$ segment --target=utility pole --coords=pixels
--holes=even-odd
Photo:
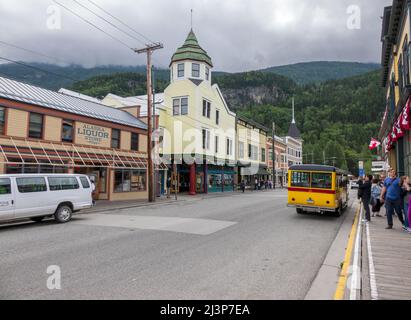
[[[153,51],[158,50],[163,48],[163,44],[159,43],[154,43],[149,45],[142,49],[135,49],[134,51],[139,54],[146,53],[147,55],[147,117],[148,129],[147,142],[148,164],[148,190],[149,202],[155,202],[154,185],[154,172],[152,154],[153,145],[152,142],[152,135],[153,131],[152,120],[152,109],[153,103],[152,96],[153,92],[152,85],[152,55]]]
[[[272,155],[273,171],[273,185],[274,191],[276,188],[276,181],[277,183],[276,174],[276,157],[275,148],[275,144],[276,126],[274,121],[273,123],[273,135],[272,140],[273,138],[272,147],[272,151],[273,157]]]

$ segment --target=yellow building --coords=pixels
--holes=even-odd
[[[411,34],[410,5],[407,1],[401,0],[394,0],[391,6],[384,9],[382,29],[382,60],[383,72],[382,85],[384,86],[386,94],[386,111],[383,119],[379,137],[383,142],[383,146],[387,161],[391,167],[397,171],[399,175],[411,174],[411,138],[409,122],[409,106],[411,91],[411,79],[410,75],[411,55],[411,44],[410,46]]]
[[[163,93],[156,94],[156,126],[159,132],[159,145],[156,150],[163,162],[169,165],[170,173],[174,168],[175,163],[178,176],[179,192],[190,192],[190,194],[227,191],[233,191],[235,186],[236,150],[236,115],[229,109],[217,84],[212,85],[212,75],[213,63],[206,51],[201,48],[193,31],[191,29],[184,43],[175,53],[172,57],[170,65],[170,84]],[[103,100],[105,104],[119,108],[140,106],[140,118],[147,114],[146,96],[125,98],[115,96],[110,94]]]
[[[118,200],[147,199],[147,125],[134,115],[136,111],[131,108],[126,111],[111,108],[97,102],[44,89],[0,77],[0,174],[39,173],[80,173],[93,176],[96,184],[95,199]]]

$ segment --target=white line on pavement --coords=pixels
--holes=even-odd
[[[373,259],[371,243],[370,238],[370,234],[369,225],[366,226],[367,242],[367,249],[368,253],[369,269],[370,282],[371,292],[371,299],[374,300],[378,300],[378,295],[377,284],[376,280],[374,263]]]
[[[352,270],[352,274],[350,292],[350,300],[357,300],[357,293],[361,288],[361,272],[359,263],[360,261],[361,248],[362,216],[363,212],[363,208],[362,204],[360,204],[361,206],[357,232],[354,252],[354,256]]]

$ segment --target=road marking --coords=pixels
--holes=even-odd
[[[358,207],[353,225],[351,230],[347,247],[344,261],[343,263],[343,267],[340,274],[338,283],[334,297],[334,300],[343,300],[344,298],[345,290],[347,281],[349,265],[350,265],[353,248],[354,244],[354,240],[359,219],[360,207]]]
[[[367,249],[368,253],[369,269],[370,282],[371,292],[371,299],[374,300],[378,300],[378,294],[375,270],[372,252],[371,242],[370,238],[370,234],[369,225],[366,226],[367,242]]]
[[[361,205],[356,238],[354,251],[354,255],[352,269],[352,274],[350,292],[350,300],[357,300],[357,293],[361,288],[361,271],[360,264],[361,250],[362,246],[361,244],[362,228],[362,224],[363,206]]]
[[[132,229],[166,231],[191,234],[200,235],[209,235],[236,224],[238,222],[189,218],[141,216],[102,214],[91,214],[82,216],[73,221],[74,224],[96,226],[112,227]]]

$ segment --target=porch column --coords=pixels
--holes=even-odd
[[[190,165],[190,175],[189,173],[190,180],[190,184],[189,195],[196,195],[196,164],[194,163]]]

